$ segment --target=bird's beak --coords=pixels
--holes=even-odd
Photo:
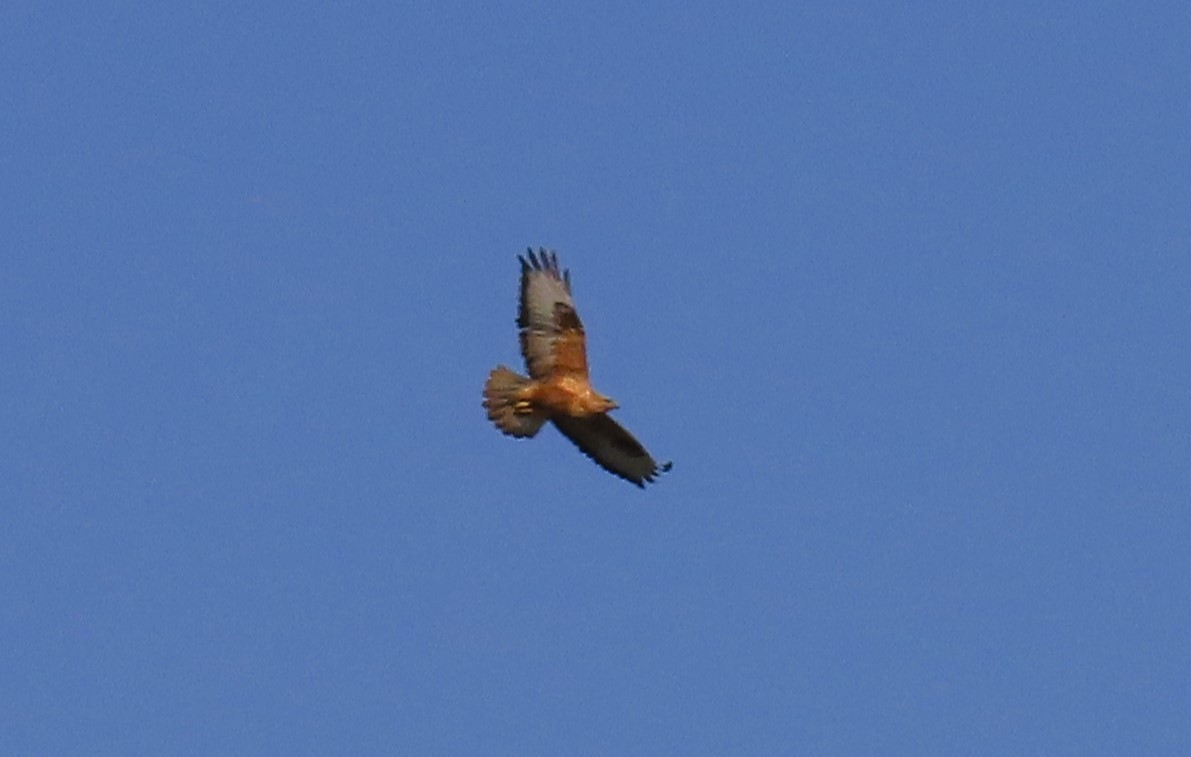
[[[617,409],[621,406],[614,400],[610,398],[606,398],[609,405],[609,410]]]

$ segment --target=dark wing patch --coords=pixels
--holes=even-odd
[[[583,331],[583,327],[578,315],[572,306],[563,302],[557,302],[554,306],[554,321],[557,327],[561,330]]]
[[[672,463],[659,464],[631,434],[608,415],[603,413],[591,416],[581,417],[555,416],[552,420],[561,433],[573,442],[581,451],[606,470],[642,488],[662,473],[670,470]]]

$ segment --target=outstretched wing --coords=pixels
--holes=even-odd
[[[526,257],[518,257],[521,264],[519,311],[517,321],[520,331],[521,349],[530,377],[540,380],[552,374],[574,374],[586,379],[588,374],[584,330],[572,300],[569,273],[561,270],[555,253],[542,249],[537,255],[529,248]]]
[[[552,419],[558,429],[584,453],[606,470],[642,488],[662,473],[671,469],[671,463],[659,464],[631,434],[605,413],[583,417],[557,416]]]

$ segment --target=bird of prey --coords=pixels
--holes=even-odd
[[[619,405],[594,389],[589,378],[584,329],[573,303],[569,271],[560,270],[556,253],[542,249],[535,255],[531,247],[526,257],[518,256],[521,268],[518,319],[520,347],[530,377],[522,376],[502,365],[492,370],[485,384],[483,405],[491,422],[504,434],[520,438],[533,437],[548,420],[579,449],[606,470],[642,488],[671,467],[671,463],[658,463],[642,445],[607,413]]]

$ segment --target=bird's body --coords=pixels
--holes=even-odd
[[[536,256],[532,250],[521,261],[521,280],[518,319],[521,349],[530,377],[521,376],[501,365],[492,371],[484,388],[484,404],[489,419],[506,435],[523,438],[534,436],[547,421],[553,422],[558,429],[603,468],[641,487],[671,467],[669,463],[659,465],[636,440],[607,414],[619,406],[608,397],[596,391],[589,380],[584,331],[571,297],[569,272],[560,270],[556,254],[543,250]]]
[[[563,375],[532,383],[527,396],[528,404],[549,416],[556,415],[584,417],[608,411],[610,400],[597,392],[589,382],[572,375]]]

